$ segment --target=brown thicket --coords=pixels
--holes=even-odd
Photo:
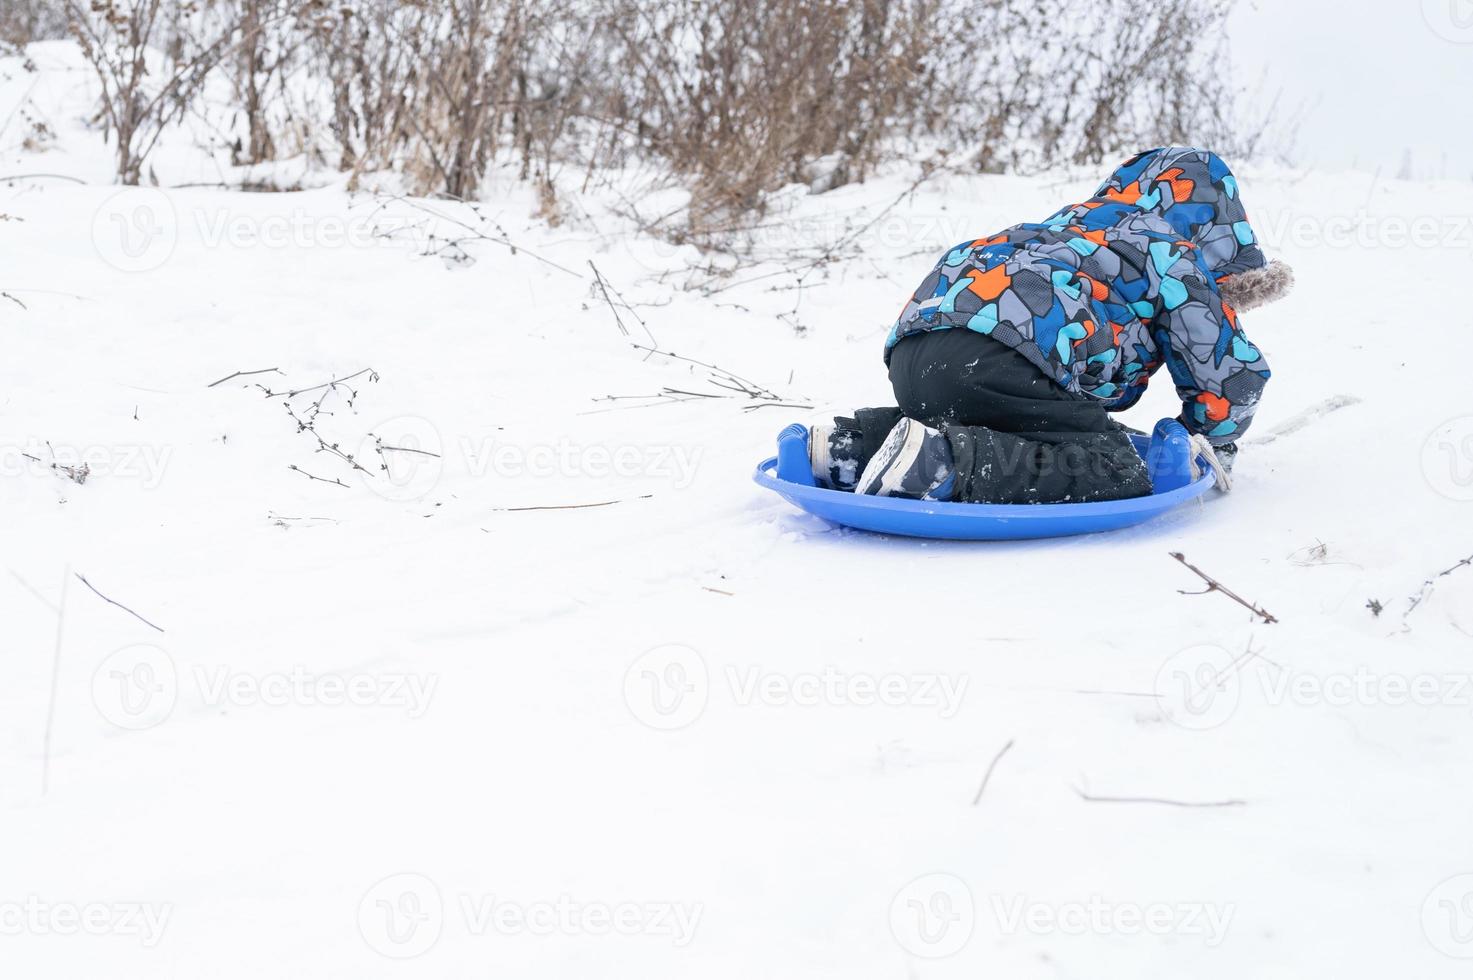
[[[766,192],[794,181],[823,189],[861,180],[885,160],[944,154],[952,164],[992,171],[1108,161],[1136,148],[1181,142],[1207,142],[1229,153],[1251,150],[1260,125],[1243,125],[1224,49],[1223,22],[1234,0],[1166,0],[1147,6],[1121,0],[593,0],[66,0],[65,17],[103,84],[99,118],[116,149],[118,179],[136,183],[159,135],[201,98],[212,72],[228,80],[234,163],[249,164],[305,153],[352,174],[397,170],[416,193],[471,197],[492,164],[509,164],[555,208],[559,177],[653,164],[692,190],[686,228],[714,225],[759,208]],[[15,0],[3,36],[23,40],[59,30],[51,4]]]

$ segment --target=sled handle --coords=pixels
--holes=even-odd
[[[802,486],[816,487],[817,483],[813,475],[809,455],[809,429],[804,425],[795,423],[785,428],[778,436],[777,477],[782,481]]]

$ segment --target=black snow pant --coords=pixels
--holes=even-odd
[[[1128,430],[1111,419],[1100,402],[1061,387],[1020,354],[996,340],[963,328],[927,332],[904,339],[890,352],[889,371],[899,409],[863,409],[858,417],[866,449],[877,444],[902,414],[942,431],[951,445],[958,480],[951,499],[966,502],[1016,504],[1120,500],[1148,495],[1152,489],[1147,468],[1128,438]]]

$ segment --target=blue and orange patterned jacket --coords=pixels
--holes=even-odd
[[[1140,398],[1153,374],[1165,364],[1183,402],[1182,423],[1219,445],[1236,440],[1249,425],[1270,373],[1263,356],[1241,331],[1236,312],[1222,301],[1217,284],[1221,278],[1268,264],[1246,216],[1235,177],[1219,156],[1201,149],[1172,147],[1139,154],[1110,176],[1091,199],[1062,210],[1043,223],[1018,225],[992,237],[959,244],[942,258],[904,308],[887,341],[886,354],[905,337],[935,329],[966,328],[993,337],[1021,353],[1062,386],[1104,401],[1110,411],[1127,409]]]

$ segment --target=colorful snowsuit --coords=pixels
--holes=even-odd
[[[1124,410],[1137,402],[1154,372],[1166,364],[1183,402],[1182,423],[1218,444],[1233,442],[1248,427],[1270,372],[1262,355],[1240,330],[1235,311],[1221,300],[1217,279],[1267,265],[1240,200],[1236,179],[1221,158],[1203,149],[1175,147],[1141,153],[1118,169],[1088,201],[1066,208],[1041,224],[1021,224],[992,237],[959,244],[943,257],[904,308],[886,343],[886,362],[895,345],[912,334],[961,327],[992,337],[1020,353],[1065,389],[1101,400],[1109,411]]]

